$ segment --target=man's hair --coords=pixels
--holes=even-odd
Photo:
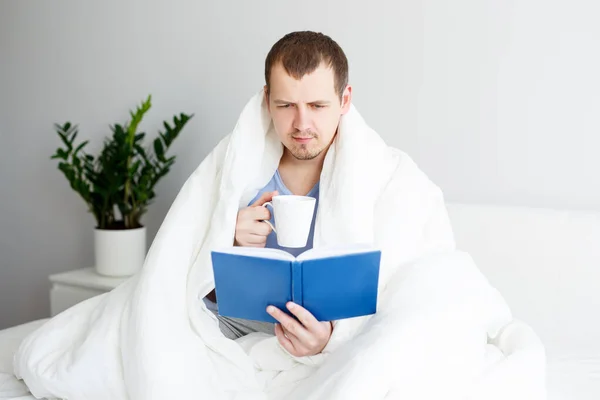
[[[304,75],[312,73],[323,63],[334,70],[334,88],[341,99],[348,82],[348,61],[341,47],[327,35],[310,31],[299,31],[287,34],[274,44],[266,58],[265,65],[265,78],[267,89],[269,89],[270,77],[273,66],[280,62],[287,73],[296,79],[301,79]]]

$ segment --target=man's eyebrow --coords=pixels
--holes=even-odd
[[[276,99],[272,101],[276,104],[294,104],[293,102],[284,100],[282,99]],[[317,101],[312,101],[307,104],[330,104],[331,102],[327,100],[315,100]]]

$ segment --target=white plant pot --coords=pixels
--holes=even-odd
[[[98,274],[107,276],[120,277],[133,275],[142,268],[146,254],[146,227],[122,230],[111,230],[95,229],[95,268]]]

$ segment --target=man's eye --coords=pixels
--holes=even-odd
[[[325,107],[324,105],[320,105],[316,104],[312,106],[317,109],[325,108]]]
[[[291,107],[291,104],[284,104],[286,105],[282,105],[276,106],[279,108],[287,108]]]

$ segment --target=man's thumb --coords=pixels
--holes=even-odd
[[[278,195],[278,191],[275,191],[271,192],[266,192],[261,195],[252,205],[253,206],[261,206],[266,203],[266,202],[271,201],[274,196]]]

